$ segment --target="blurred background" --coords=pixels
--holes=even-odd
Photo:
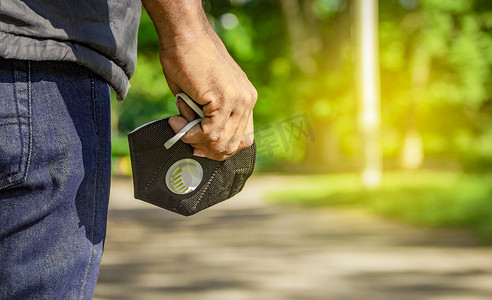
[[[379,138],[374,138],[379,144],[383,171],[383,189],[388,193],[396,193],[402,203],[414,198],[411,204],[395,203],[396,207],[411,205],[428,198],[440,210],[463,198],[468,209],[458,210],[464,214],[474,207],[473,217],[491,221],[491,226],[484,225],[483,231],[492,234],[492,199],[490,175],[492,163],[492,2],[487,0],[379,0],[379,23],[380,114]],[[356,16],[355,1],[337,0],[215,0],[205,2],[205,7],[212,25],[259,92],[259,99],[255,108],[255,132],[258,148],[257,173],[272,172],[290,174],[331,174],[342,182],[345,174],[362,172],[366,163],[363,132],[359,120],[364,108],[358,95]],[[178,113],[173,96],[167,88],[157,56],[158,44],[155,29],[144,10],[140,26],[138,65],[128,97],[123,103],[113,103],[113,174],[127,175],[131,173],[126,134],[136,127],[149,121]],[[309,201],[333,188],[327,181],[321,179],[321,186],[307,186]],[[348,183],[335,189],[357,188]],[[411,170],[417,173],[403,174],[402,170]],[[422,192],[421,198],[413,194]]]
[[[210,23],[258,90],[259,98],[255,108],[255,136],[258,147],[257,165],[251,189],[243,192],[266,203],[254,208],[270,212],[274,207],[287,215],[295,209],[311,215],[325,212],[354,210],[365,215],[350,220],[378,217],[429,230],[446,230],[445,246],[463,244],[487,250],[492,238],[492,2],[488,0],[243,0],[215,0],[204,2]],[[159,62],[157,36],[148,15],[143,10],[139,33],[139,50],[137,68],[128,97],[123,103],[113,103],[113,173],[120,181],[131,174],[126,134],[136,127],[149,121],[178,113],[173,96],[167,87]],[[213,223],[217,215],[231,213],[226,203],[224,209],[206,213],[201,217]],[[256,218],[258,213],[240,206],[234,214]],[[419,244],[426,248],[436,236],[427,232]],[[312,295],[304,297],[299,295],[291,299],[318,299]],[[153,217],[167,220],[163,226],[176,223],[164,217]],[[476,266],[470,272],[488,273]],[[471,236],[463,241],[462,230]],[[244,299],[224,296],[218,299]],[[468,299],[482,299],[478,294]],[[147,220],[142,213],[140,222]]]

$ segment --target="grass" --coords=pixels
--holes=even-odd
[[[482,238],[492,241],[492,174],[473,175],[469,174],[441,172],[422,172],[399,172],[385,173],[383,181],[379,188],[371,190],[363,188],[357,175],[351,174],[341,174],[303,177],[296,183],[269,195],[269,199],[274,202],[309,207],[332,206],[357,207],[381,215],[419,225],[438,227],[454,227],[469,228],[475,232]]]

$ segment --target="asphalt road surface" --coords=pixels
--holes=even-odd
[[[316,209],[305,209],[269,204],[262,200],[266,191],[284,186],[295,180],[295,177],[259,176],[252,178],[243,192],[234,198],[191,217],[182,217],[134,199],[131,180],[126,178],[114,178],[113,184],[106,245],[94,300],[117,299],[226,300],[351,299],[404,300],[408,299],[457,300],[492,299],[492,246],[481,246],[467,231],[418,228],[386,220],[357,211],[330,208]]]

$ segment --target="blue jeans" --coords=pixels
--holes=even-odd
[[[110,92],[108,84],[96,75],[75,63],[63,62],[34,62],[0,59],[0,299],[92,299],[99,268],[105,236],[110,177]]]

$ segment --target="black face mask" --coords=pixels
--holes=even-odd
[[[169,118],[164,118],[146,124],[137,128],[128,135],[134,187],[134,197],[139,199],[185,216],[194,214],[206,208],[223,201],[239,193],[253,172],[256,159],[256,143],[224,161],[217,161],[193,155],[193,147],[179,140],[194,124],[200,123],[201,119],[194,120],[176,135],[168,122]],[[177,94],[196,112],[203,117],[201,110],[185,94]]]

